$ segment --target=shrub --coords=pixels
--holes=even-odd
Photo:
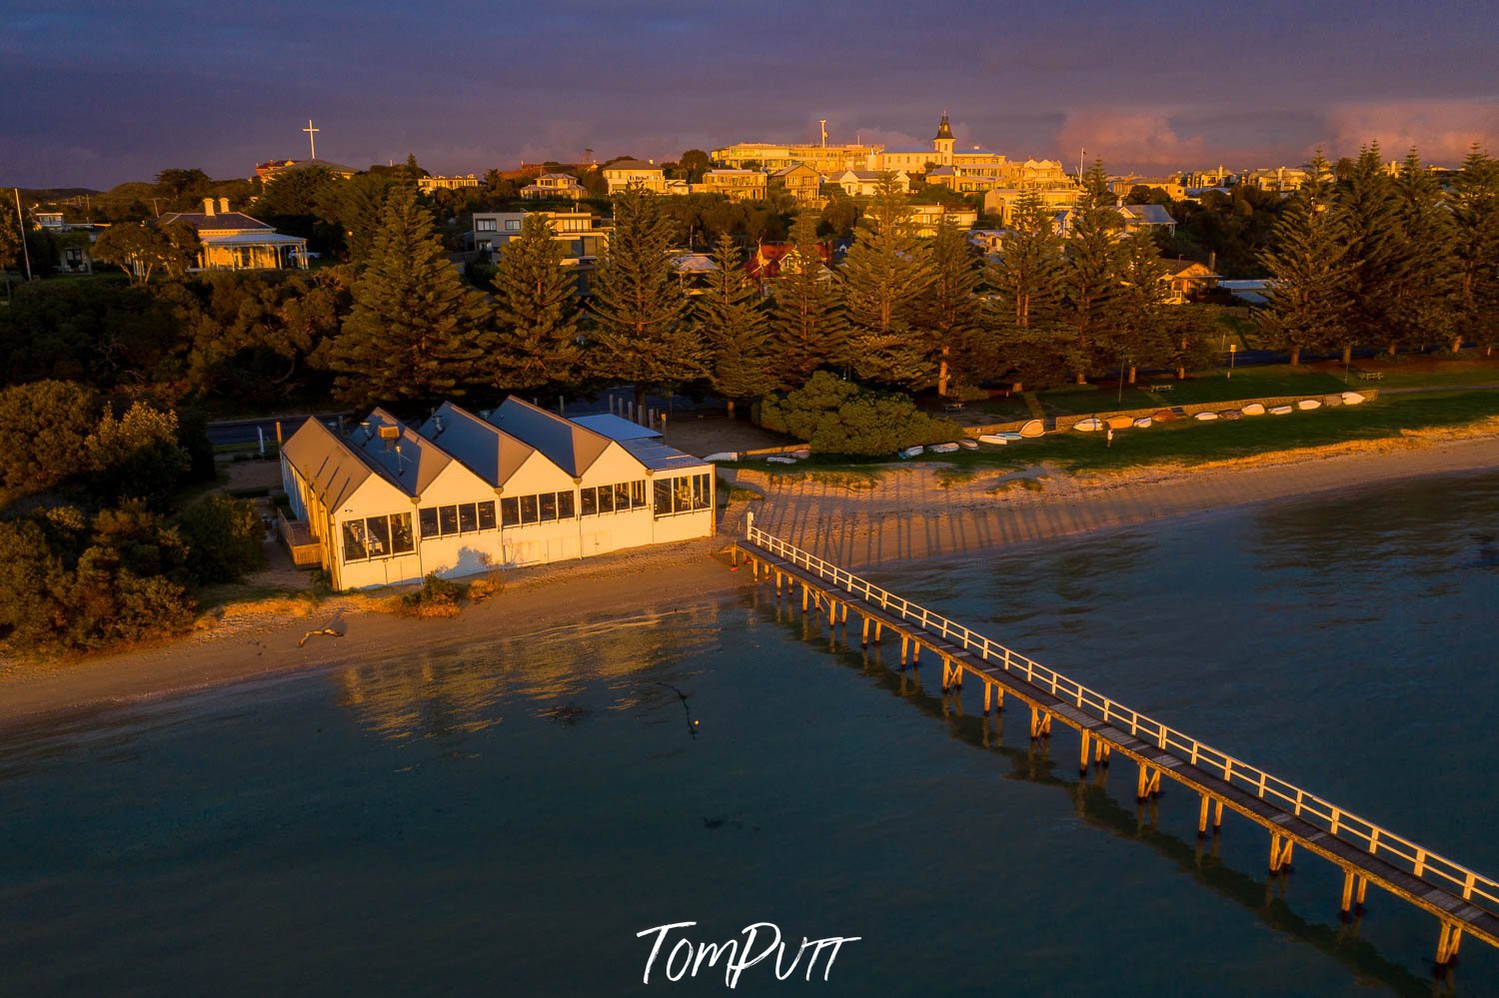
[[[962,436],[961,428],[950,420],[933,417],[918,410],[910,397],[900,393],[878,392],[840,379],[827,372],[818,372],[801,388],[783,397],[769,397],[760,406],[762,424],[768,429],[787,433],[807,441],[818,453],[849,455],[890,455],[905,447],[954,440]]]
[[[401,598],[401,606],[404,611],[419,617],[450,617],[459,614],[458,601],[466,595],[468,587],[462,584],[443,579],[434,572],[426,574],[420,589],[404,594]]]
[[[266,567],[263,544],[264,526],[254,503],[245,499],[210,496],[184,510],[180,517],[180,527],[188,548],[189,565],[195,578],[202,583],[230,582]]]
[[[20,519],[0,522],[0,638],[17,650],[80,651],[100,649],[119,643],[168,636],[190,627],[194,605],[187,588],[186,549],[176,529],[137,501],[101,511],[90,520],[81,511],[68,507],[55,508]]]
[[[12,498],[49,490],[85,469],[85,442],[95,427],[96,397],[91,389],[73,382],[61,381],[39,381],[0,390],[0,421],[9,431],[0,476],[7,497]]]
[[[178,423],[174,412],[157,410],[137,401],[118,419],[109,408],[85,443],[85,449],[95,491],[102,497],[147,496],[160,506],[189,468],[188,453],[178,444]]]

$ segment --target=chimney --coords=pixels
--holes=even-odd
[[[1210,251],[1209,258],[1208,267],[1210,271],[1216,272],[1216,251]]]
[[[203,213],[206,215],[211,217],[215,215],[215,204],[213,198],[203,198]]]
[[[229,198],[225,197],[221,197],[218,202],[220,213],[227,214],[230,212],[229,202]]]

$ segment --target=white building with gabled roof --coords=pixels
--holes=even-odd
[[[309,418],[282,447],[283,481],[296,522],[291,528],[316,540],[321,564],[338,590],[420,581],[428,573],[455,578],[497,568],[550,563],[646,545],[712,536],[715,523],[714,466],[664,445],[658,432],[614,417],[564,418],[514,398],[482,416],[447,402],[416,428],[380,408],[346,434]]]

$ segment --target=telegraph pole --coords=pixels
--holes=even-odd
[[[32,272],[29,260],[29,249],[26,244],[26,230],[24,222],[18,188],[14,188],[18,230],[20,235],[25,265],[26,278],[29,283],[32,279]]]

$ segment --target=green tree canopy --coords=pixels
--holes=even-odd
[[[1327,165],[1319,150],[1312,160],[1312,179],[1294,196],[1277,223],[1274,247],[1262,253],[1261,261],[1275,283],[1269,305],[1258,319],[1274,343],[1290,352],[1292,365],[1299,363],[1301,353],[1308,349],[1323,349],[1351,341],[1349,318],[1355,292],[1354,264],[1350,257],[1347,218],[1332,201],[1330,190],[1321,176]]]
[[[889,385],[924,387],[934,382],[934,372],[927,361],[925,344],[912,333],[912,319],[918,300],[933,280],[929,247],[915,236],[908,204],[892,172],[882,175],[843,265],[844,302],[851,327],[851,341],[855,370],[861,379]]]
[[[580,340],[580,311],[576,298],[576,278],[563,268],[563,249],[550,223],[539,214],[530,213],[524,218],[520,234],[503,245],[494,275],[496,339],[489,356],[490,376],[495,385],[514,391],[575,388],[584,378],[584,355]]]
[[[723,234],[718,239],[713,257],[716,268],[706,292],[695,299],[694,317],[709,354],[709,379],[714,391],[727,401],[729,416],[733,417],[735,401],[760,397],[775,388],[770,342],[766,332],[767,318],[762,297],[743,269],[743,257],[731,236]]]
[[[688,319],[690,304],[670,260],[673,226],[662,208],[659,197],[635,186],[614,196],[615,227],[597,273],[592,306],[596,371],[601,378],[634,382],[637,404],[643,406],[648,389],[669,389],[707,374],[705,350],[694,326]]]
[[[825,365],[846,369],[852,365],[847,322],[842,309],[840,290],[834,273],[824,264],[817,236],[818,216],[809,209],[798,214],[791,233],[795,248],[781,260],[779,277],[775,283],[770,329],[772,366],[780,389],[788,390],[801,387],[815,370]]]
[[[429,211],[418,201],[414,187],[394,187],[387,201],[369,262],[352,289],[353,307],[327,354],[326,363],[336,372],[335,391],[341,400],[361,406],[379,401],[428,400],[461,395],[480,377],[481,361],[492,341],[489,311],[480,296],[464,284],[444,249]]]
[[[1062,322],[1069,330],[1071,341],[1067,352],[1078,384],[1086,383],[1086,373],[1106,360],[1106,345],[1114,333],[1115,305],[1120,292],[1118,232],[1122,226],[1101,160],[1097,160],[1082,177],[1082,192],[1070,222],[1070,233],[1065,245],[1062,291]]]

